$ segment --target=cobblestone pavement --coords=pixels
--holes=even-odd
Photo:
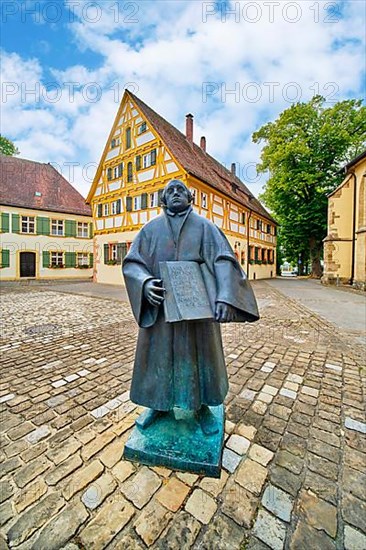
[[[366,452],[363,389],[363,350],[330,325],[262,281],[254,285],[263,318],[254,325],[225,325],[223,333],[231,389],[226,401],[226,436],[221,480],[216,480],[159,468],[134,465],[121,459],[123,446],[140,411],[128,398],[137,329],[127,304],[104,299],[71,295],[47,289],[9,287],[2,298],[3,318],[1,329],[2,370],[0,398],[1,441],[0,520],[2,532],[0,548],[44,550],[139,549],[263,550],[267,548],[364,550],[366,546]]]

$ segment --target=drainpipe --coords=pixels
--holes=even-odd
[[[353,189],[353,211],[352,230],[353,234],[352,235],[352,245],[351,268],[351,272],[350,285],[353,285],[354,280],[355,262],[355,246],[356,224],[356,211],[357,189],[357,178],[355,172],[351,172],[353,179],[354,184]]]

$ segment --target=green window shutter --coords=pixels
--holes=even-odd
[[[121,213],[121,199],[118,199],[116,202],[116,213],[119,214]]]
[[[132,162],[128,162],[127,167],[127,182],[132,182],[133,180],[133,169]]]
[[[107,179],[108,181],[112,180],[112,168],[108,168],[107,171]]]
[[[127,196],[126,199],[126,211],[132,211],[132,197]]]
[[[44,268],[48,268],[50,265],[50,255],[49,251],[43,251],[42,254],[42,265]]]
[[[117,264],[121,264],[122,258],[122,243],[118,243],[117,246]]]
[[[151,152],[151,165],[156,165],[157,152],[156,149],[153,149]]]
[[[76,237],[76,221],[72,220],[65,220],[65,237]]]
[[[7,213],[1,213],[1,232],[6,233],[10,232],[9,231],[9,214]]]
[[[137,171],[141,170],[141,157],[140,155],[136,157],[136,169]]]
[[[12,232],[15,233],[19,233],[20,231],[20,216],[17,214],[12,214]]]
[[[126,149],[130,148],[131,146],[131,129],[130,127],[126,129]]]
[[[104,244],[104,264],[108,264],[107,263],[109,260],[109,246],[108,244]]]
[[[89,238],[93,238],[93,222],[90,222],[89,225]]]
[[[102,204],[98,204],[97,207],[97,217],[102,217]]]
[[[76,253],[74,252],[65,252],[65,267],[67,268],[71,268],[76,266]]]
[[[141,209],[146,209],[147,207],[147,203],[148,197],[147,193],[143,193],[141,196]]]
[[[125,257],[127,254],[127,243],[121,243],[122,247],[122,253],[121,260],[123,261]]]
[[[121,264],[123,260],[127,253],[127,243],[118,243],[117,246],[117,263],[120,264]]]
[[[118,166],[118,177],[122,177],[123,173],[123,163],[120,163]]]
[[[50,233],[50,222],[49,218],[37,216],[36,221],[36,233],[39,235],[49,235]]]
[[[89,256],[89,267],[92,268],[93,266],[93,253],[90,253]]]
[[[158,192],[158,206],[161,206],[162,197],[163,193],[163,189],[159,189]]]
[[[10,250],[4,249],[1,252],[1,267],[6,268],[6,267],[10,267]]]

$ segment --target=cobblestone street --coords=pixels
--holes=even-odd
[[[254,285],[262,319],[253,325],[223,325],[223,336],[230,383],[226,404],[226,436],[221,480],[133,464],[122,460],[123,446],[141,409],[128,400],[137,330],[128,304],[109,299],[63,293],[53,289],[18,286],[4,288],[2,299],[1,443],[0,518],[1,526],[0,549],[42,550],[141,549],[262,550],[287,548],[297,550],[366,550],[366,428],[364,410],[365,372],[364,349],[333,326],[265,282],[257,281]]]

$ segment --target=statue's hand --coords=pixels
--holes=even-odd
[[[234,320],[235,316],[235,308],[232,306],[223,302],[217,302],[216,305],[215,316],[215,320],[220,323],[231,322]]]
[[[164,295],[165,290],[162,286],[162,279],[150,279],[145,283],[144,288],[144,295],[150,304],[157,307],[164,301]]]

